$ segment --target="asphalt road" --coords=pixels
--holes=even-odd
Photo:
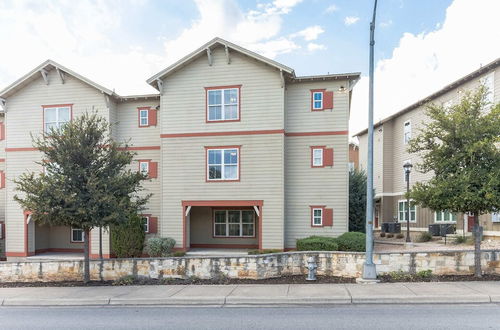
[[[288,329],[450,329],[500,329],[500,305],[484,304],[480,305],[363,305],[320,307],[245,308],[241,307],[228,308],[190,307],[0,307],[0,329],[155,329]]]

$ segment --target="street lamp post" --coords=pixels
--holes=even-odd
[[[366,213],[366,247],[365,260],[362,279],[370,281],[377,280],[376,267],[373,261],[373,202],[374,198],[373,193],[373,102],[374,93],[373,89],[374,83],[374,50],[375,40],[374,38],[377,0],[375,0],[374,3],[373,16],[370,25],[370,43],[369,66],[369,95],[368,118],[368,144],[367,167],[367,190]]]
[[[407,243],[411,243],[410,232],[410,198],[409,194],[410,184],[410,175],[412,167],[412,165],[410,162],[406,162],[403,166],[405,173],[405,177],[407,189],[407,215],[406,213],[407,219],[407,226],[406,241]]]

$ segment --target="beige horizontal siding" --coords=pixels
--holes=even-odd
[[[297,137],[287,137],[285,145],[285,226],[286,248],[293,248],[297,239],[312,235],[337,236],[348,230],[348,139],[346,134],[345,136],[319,136]],[[334,167],[311,168],[311,151],[310,146],[323,145],[334,150]],[[311,205],[323,205],[333,209],[333,227],[311,227]]]
[[[153,146],[160,146],[160,110],[158,113],[158,122],[156,126],[144,127],[139,127],[138,112],[138,107],[148,107],[155,108],[159,105],[158,101],[143,100],[141,101],[132,101],[120,103],[117,105],[115,126],[113,128],[117,140],[121,142],[128,142],[129,145],[134,147]]]
[[[224,48],[219,47],[212,50],[213,65],[209,66],[207,56],[202,56],[166,78],[164,82],[164,92],[161,98],[161,119],[163,123],[161,133],[216,132],[222,131],[284,129],[283,104],[284,100],[279,71],[276,69],[258,62],[236,52],[231,52],[231,63],[227,64]],[[205,87],[222,86],[241,85],[241,122],[206,123],[206,100]]]

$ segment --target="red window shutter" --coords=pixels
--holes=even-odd
[[[149,178],[157,178],[158,176],[158,162],[149,162]]]
[[[324,226],[328,226],[332,227],[333,225],[333,209],[329,208],[325,208],[324,211],[323,227]]]
[[[5,139],[5,125],[2,121],[2,123],[0,123],[0,141]]]
[[[147,233],[157,233],[158,221],[158,217],[149,217],[149,232]]]
[[[324,97],[323,104],[323,109],[333,109],[333,91],[325,91],[323,94],[323,99]]]
[[[324,161],[324,166],[333,166],[334,157],[333,154],[333,149],[331,148],[325,148],[323,152],[323,156],[324,158],[323,163]]]
[[[148,122],[149,126],[156,126],[157,124],[157,110],[155,109],[149,109],[148,114]]]
[[[5,172],[4,171],[0,171],[0,189],[1,189],[5,188],[6,182]]]

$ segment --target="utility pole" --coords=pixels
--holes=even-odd
[[[373,203],[374,199],[373,192],[373,113],[373,103],[374,70],[374,46],[375,42],[374,38],[377,0],[375,0],[374,3],[373,16],[370,25],[370,44],[369,67],[369,98],[368,121],[368,145],[367,168],[367,187],[366,222],[366,244],[365,263],[363,269],[363,280],[376,280],[376,267],[373,261]]]

